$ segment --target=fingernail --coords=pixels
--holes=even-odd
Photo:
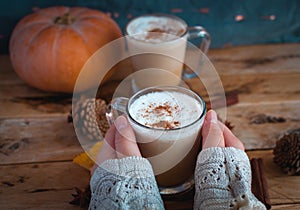
[[[115,125],[118,130],[122,130],[123,128],[127,127],[127,120],[124,116],[120,116],[116,119],[115,124]]]
[[[218,120],[216,112],[214,110],[210,110],[208,113],[208,118],[207,118],[210,123],[213,123],[217,124],[218,122]]]

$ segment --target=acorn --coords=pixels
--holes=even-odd
[[[288,174],[289,175],[300,175],[300,128],[295,130],[294,130],[282,136],[276,143],[276,145],[273,151],[274,157],[273,159],[276,164],[283,170],[283,172]]]
[[[79,134],[87,138],[92,141],[98,141],[103,139],[109,127],[109,125],[106,118],[106,105],[107,105],[105,101],[99,98],[95,99],[96,98],[90,98],[86,99],[80,99],[76,102],[74,106],[73,121],[74,127],[75,125]]]

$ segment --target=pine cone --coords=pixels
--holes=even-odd
[[[101,140],[104,136],[109,127],[109,125],[106,119],[105,112],[106,114],[106,103],[104,100],[100,99],[82,99],[78,100],[74,107],[74,114],[73,123],[75,127],[79,129],[80,135],[86,136],[89,140],[93,141],[97,141]]]
[[[285,135],[276,142],[276,145],[273,151],[274,157],[274,162],[281,167],[283,171],[289,175],[300,175],[300,129],[299,129],[292,131],[288,134]]]

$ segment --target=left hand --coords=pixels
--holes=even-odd
[[[91,170],[91,174],[93,174],[94,170],[102,163],[106,160],[111,159],[119,159],[124,157],[133,156],[141,156],[141,154],[136,141],[135,135],[126,117],[122,115],[118,117],[114,123],[109,129],[106,134],[101,148],[97,158],[96,163]]]

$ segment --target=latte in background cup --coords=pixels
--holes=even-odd
[[[153,86],[164,85],[169,86],[178,85],[181,81],[186,51],[186,44],[187,40],[202,37],[201,50],[206,53],[210,44],[210,36],[202,26],[188,27],[187,23],[176,16],[164,14],[154,14],[152,15],[144,15],[131,20],[126,27],[126,38],[128,50],[135,55],[132,58],[132,63],[135,73],[132,81],[134,91]]]

